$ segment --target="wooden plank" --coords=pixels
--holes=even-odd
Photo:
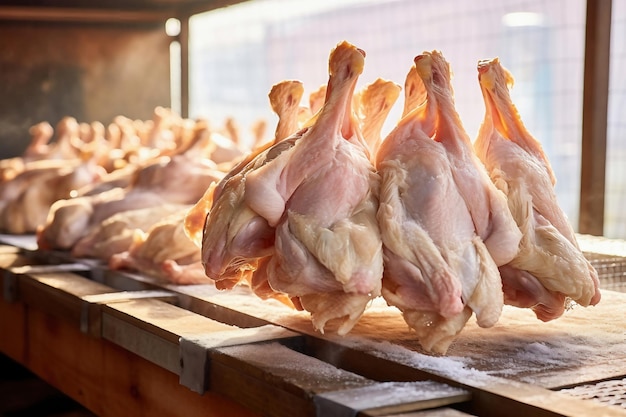
[[[438,408],[435,409],[418,411],[406,413],[396,414],[385,416],[386,417],[468,417],[473,415],[471,415],[455,409],[446,407]],[[356,417],[361,417],[360,415]]]
[[[164,23],[167,18],[172,16],[171,11],[143,10],[125,10],[100,8],[96,9],[90,8],[49,7],[0,6],[0,20],[25,21],[80,22],[78,23],[117,23],[121,22],[128,23]]]
[[[151,333],[173,343],[178,343],[180,337],[190,337],[201,334],[220,332],[230,332],[239,330],[237,327],[215,321],[170,304],[155,300],[133,300],[129,301],[112,303],[104,307],[104,314],[108,316],[118,318],[137,328]]]
[[[2,251],[0,254],[0,272],[4,273],[5,271],[15,267],[19,267],[33,264],[32,263],[32,259],[29,258],[20,253],[18,248],[9,249],[12,248],[5,245],[1,245]]]
[[[211,389],[242,399],[245,404],[274,416],[311,415],[331,417],[353,416],[360,412],[365,416],[375,416],[390,412],[410,411],[470,400],[470,395],[467,391],[431,381],[400,383],[396,382],[380,383],[300,353],[278,343],[267,343],[258,345],[245,345],[229,348],[221,348],[212,353],[211,369]]]
[[[179,384],[176,375],[102,339],[93,338],[80,332],[76,327],[64,320],[41,311],[34,307],[18,303],[10,304],[0,301],[0,328],[10,330],[12,338],[22,339],[19,343],[11,342],[22,347],[19,355],[12,355],[5,350],[8,346],[4,337],[0,338],[0,349],[46,381],[85,406],[101,417],[116,417],[122,415],[179,416],[199,417],[230,416],[253,417],[258,415],[222,396],[211,392],[201,395],[196,394]],[[23,323],[21,331],[8,328],[7,323]]]
[[[316,411],[312,399],[313,394],[336,390],[370,385],[374,382],[356,374],[342,370],[331,365],[290,349],[276,342],[257,345],[247,345],[217,349],[211,352],[210,379],[210,390],[218,392],[247,404],[250,408],[271,416],[283,417],[292,416],[316,416]]]
[[[606,154],[609,85],[611,17],[611,8],[612,0],[587,0],[583,103],[580,201],[578,232],[599,236],[603,235],[604,217]]]
[[[66,320],[80,329],[87,305],[82,299],[83,296],[115,292],[117,290],[69,272],[56,272],[51,274],[43,273],[24,275],[18,275],[18,296],[25,304],[38,306],[41,310],[48,312]]]
[[[351,417],[356,414],[365,417],[371,417],[436,408],[452,404],[466,402],[471,399],[471,395],[468,391],[433,381],[418,381],[414,382],[391,382],[379,383],[369,386],[326,393],[316,396],[315,400],[318,407],[318,415],[322,416],[343,417]]]
[[[32,261],[18,252],[20,251],[9,251],[5,249],[0,256],[0,289],[2,292],[2,297],[7,301],[15,301],[17,297],[17,279],[14,273],[10,269],[24,266],[29,264]],[[6,248],[6,245],[1,247]]]
[[[226,325],[158,300],[132,300],[132,301],[112,303],[103,307],[102,328],[102,337],[153,363],[158,365],[178,376],[180,372],[179,341],[181,337],[213,332],[222,333],[237,331],[236,327]]]

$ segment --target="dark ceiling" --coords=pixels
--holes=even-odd
[[[0,0],[0,20],[101,20],[114,20],[118,18],[125,20],[137,19],[138,21],[159,20],[169,17],[186,16],[242,2],[244,0]]]

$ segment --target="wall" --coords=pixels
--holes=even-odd
[[[133,118],[147,119],[151,117],[154,106],[170,106],[169,65],[169,47],[170,39],[165,33],[163,26],[154,24],[140,26],[96,24],[92,25],[33,22],[0,22],[0,159],[17,155],[25,148],[29,140],[28,128],[41,121],[48,121],[54,126],[65,115],[75,116],[80,122],[100,121],[107,124],[118,113]]]

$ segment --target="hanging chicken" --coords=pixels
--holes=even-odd
[[[540,144],[526,129],[509,95],[509,87],[513,80],[511,74],[503,68],[497,58],[479,62],[478,68],[480,85],[486,107],[486,114],[475,144],[476,152],[485,165],[495,185],[507,195],[508,205],[523,235],[519,252],[510,262],[500,267],[505,298],[505,302],[515,306],[532,308],[539,319],[546,321],[562,316],[569,298],[582,306],[595,305],[600,299],[597,273],[579,249],[571,226],[558,204],[554,190],[555,177],[550,164]]]
[[[202,248],[202,259],[207,276],[216,281],[216,287],[220,289],[229,289],[240,283],[252,283],[252,273],[257,270],[259,259],[273,255],[274,232],[265,219],[251,209],[245,200],[247,189],[247,176],[255,170],[271,162],[283,152],[291,148],[304,131],[298,131],[298,110],[303,91],[302,84],[298,81],[284,81],[274,86],[271,90],[269,96],[271,106],[279,117],[274,140],[257,148],[228,172],[218,184],[207,191],[190,212],[186,220],[186,231],[195,241],[199,240]],[[206,219],[203,226],[202,239],[198,238],[198,216]],[[264,288],[257,294],[265,298],[277,295],[270,289]],[[257,278],[253,287],[256,293],[257,287],[265,287],[266,280]]]
[[[415,69],[409,72],[407,81],[406,102],[417,106],[410,110],[383,142],[376,157],[381,179],[380,207],[378,213],[384,245],[385,265],[382,294],[389,304],[399,308],[410,327],[416,330],[421,345],[428,351],[443,353],[474,312],[480,326],[489,327],[495,324],[501,313],[503,297],[497,266],[511,260],[517,252],[520,234],[508,210],[504,196],[490,182],[484,168],[473,154],[470,141],[455,110],[448,63],[438,51],[415,57]]]
[[[370,300],[380,294],[382,270],[382,247],[376,218],[378,186],[378,177],[369,161],[369,153],[352,112],[352,98],[357,80],[363,69],[365,53],[349,43],[341,42],[331,53],[329,64],[330,75],[325,103],[312,124],[295,135],[274,145],[250,163],[240,181],[241,192],[228,208],[220,203],[221,195],[216,189],[215,202],[207,219],[203,244],[203,256],[209,276],[218,279],[227,272],[223,258],[224,249],[234,247],[230,242],[228,246],[223,232],[215,235],[215,228],[220,226],[219,216],[229,216],[229,211],[243,207],[255,221],[249,235],[239,232],[231,242],[239,242],[240,254],[245,247],[251,250],[263,261],[253,265],[274,290],[288,295],[297,306],[310,312],[314,326],[322,332],[329,321],[337,324],[340,335],[348,332],[361,315]],[[231,254],[230,267],[238,266]],[[241,262],[248,262],[248,257],[239,255]]]

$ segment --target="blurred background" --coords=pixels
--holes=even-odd
[[[155,106],[166,106],[190,118],[205,118],[220,126],[226,118],[234,118],[244,136],[250,135],[254,122],[266,119],[271,134],[277,117],[271,112],[267,96],[272,85],[284,79],[299,79],[305,84],[305,97],[327,81],[328,52],[344,38],[367,52],[365,69],[357,88],[382,77],[402,85],[414,57],[424,50],[440,49],[452,66],[457,108],[470,138],[475,138],[485,111],[477,80],[477,61],[497,56],[516,78],[512,96],[528,129],[542,143],[556,172],[558,200],[578,232],[581,212],[581,178],[585,178],[583,144],[585,53],[593,54],[596,46],[585,47],[588,5],[611,4],[608,90],[599,92],[607,97],[606,136],[597,138],[607,152],[587,157],[596,162],[595,174],[605,173],[605,182],[585,184],[583,195],[598,194],[604,203],[595,211],[582,208],[591,221],[598,216],[599,227],[583,227],[582,232],[626,239],[626,146],[626,87],[622,74],[626,73],[626,1],[584,0],[485,0],[477,3],[460,0],[266,0],[234,1],[144,0],[97,2],[42,0],[24,3],[16,0],[0,3],[0,158],[18,155],[29,142],[28,127],[44,119],[54,125],[67,114],[82,122],[101,121],[106,124],[119,113],[132,118],[150,118]],[[389,117],[383,133],[387,133],[398,120],[403,100],[399,99]],[[28,5],[38,6],[33,13]]]
[[[195,16],[190,20],[190,80],[189,109],[191,117],[206,115],[219,119],[234,114],[243,126],[251,125],[260,116],[274,120],[268,105],[267,94],[271,85],[283,79],[300,79],[309,93],[327,81],[327,61],[330,50],[339,40],[346,39],[366,51],[366,67],[358,85],[363,86],[379,77],[402,84],[415,56],[425,50],[439,49],[447,57],[454,73],[453,83],[458,111],[471,138],[475,138],[484,114],[484,108],[477,80],[476,63],[481,59],[499,57],[503,65],[511,71],[515,79],[512,97],[528,129],[542,144],[551,161],[558,180],[556,187],[559,202],[574,225],[578,224],[580,180],[583,84],[586,0],[545,0],[511,1],[489,0],[474,2],[458,0],[370,0],[332,1],[258,0]],[[626,149],[626,84],[620,74],[626,73],[626,2],[613,2],[613,8],[606,175],[605,236],[626,238]],[[386,133],[397,123],[401,109],[401,98],[387,120]]]

